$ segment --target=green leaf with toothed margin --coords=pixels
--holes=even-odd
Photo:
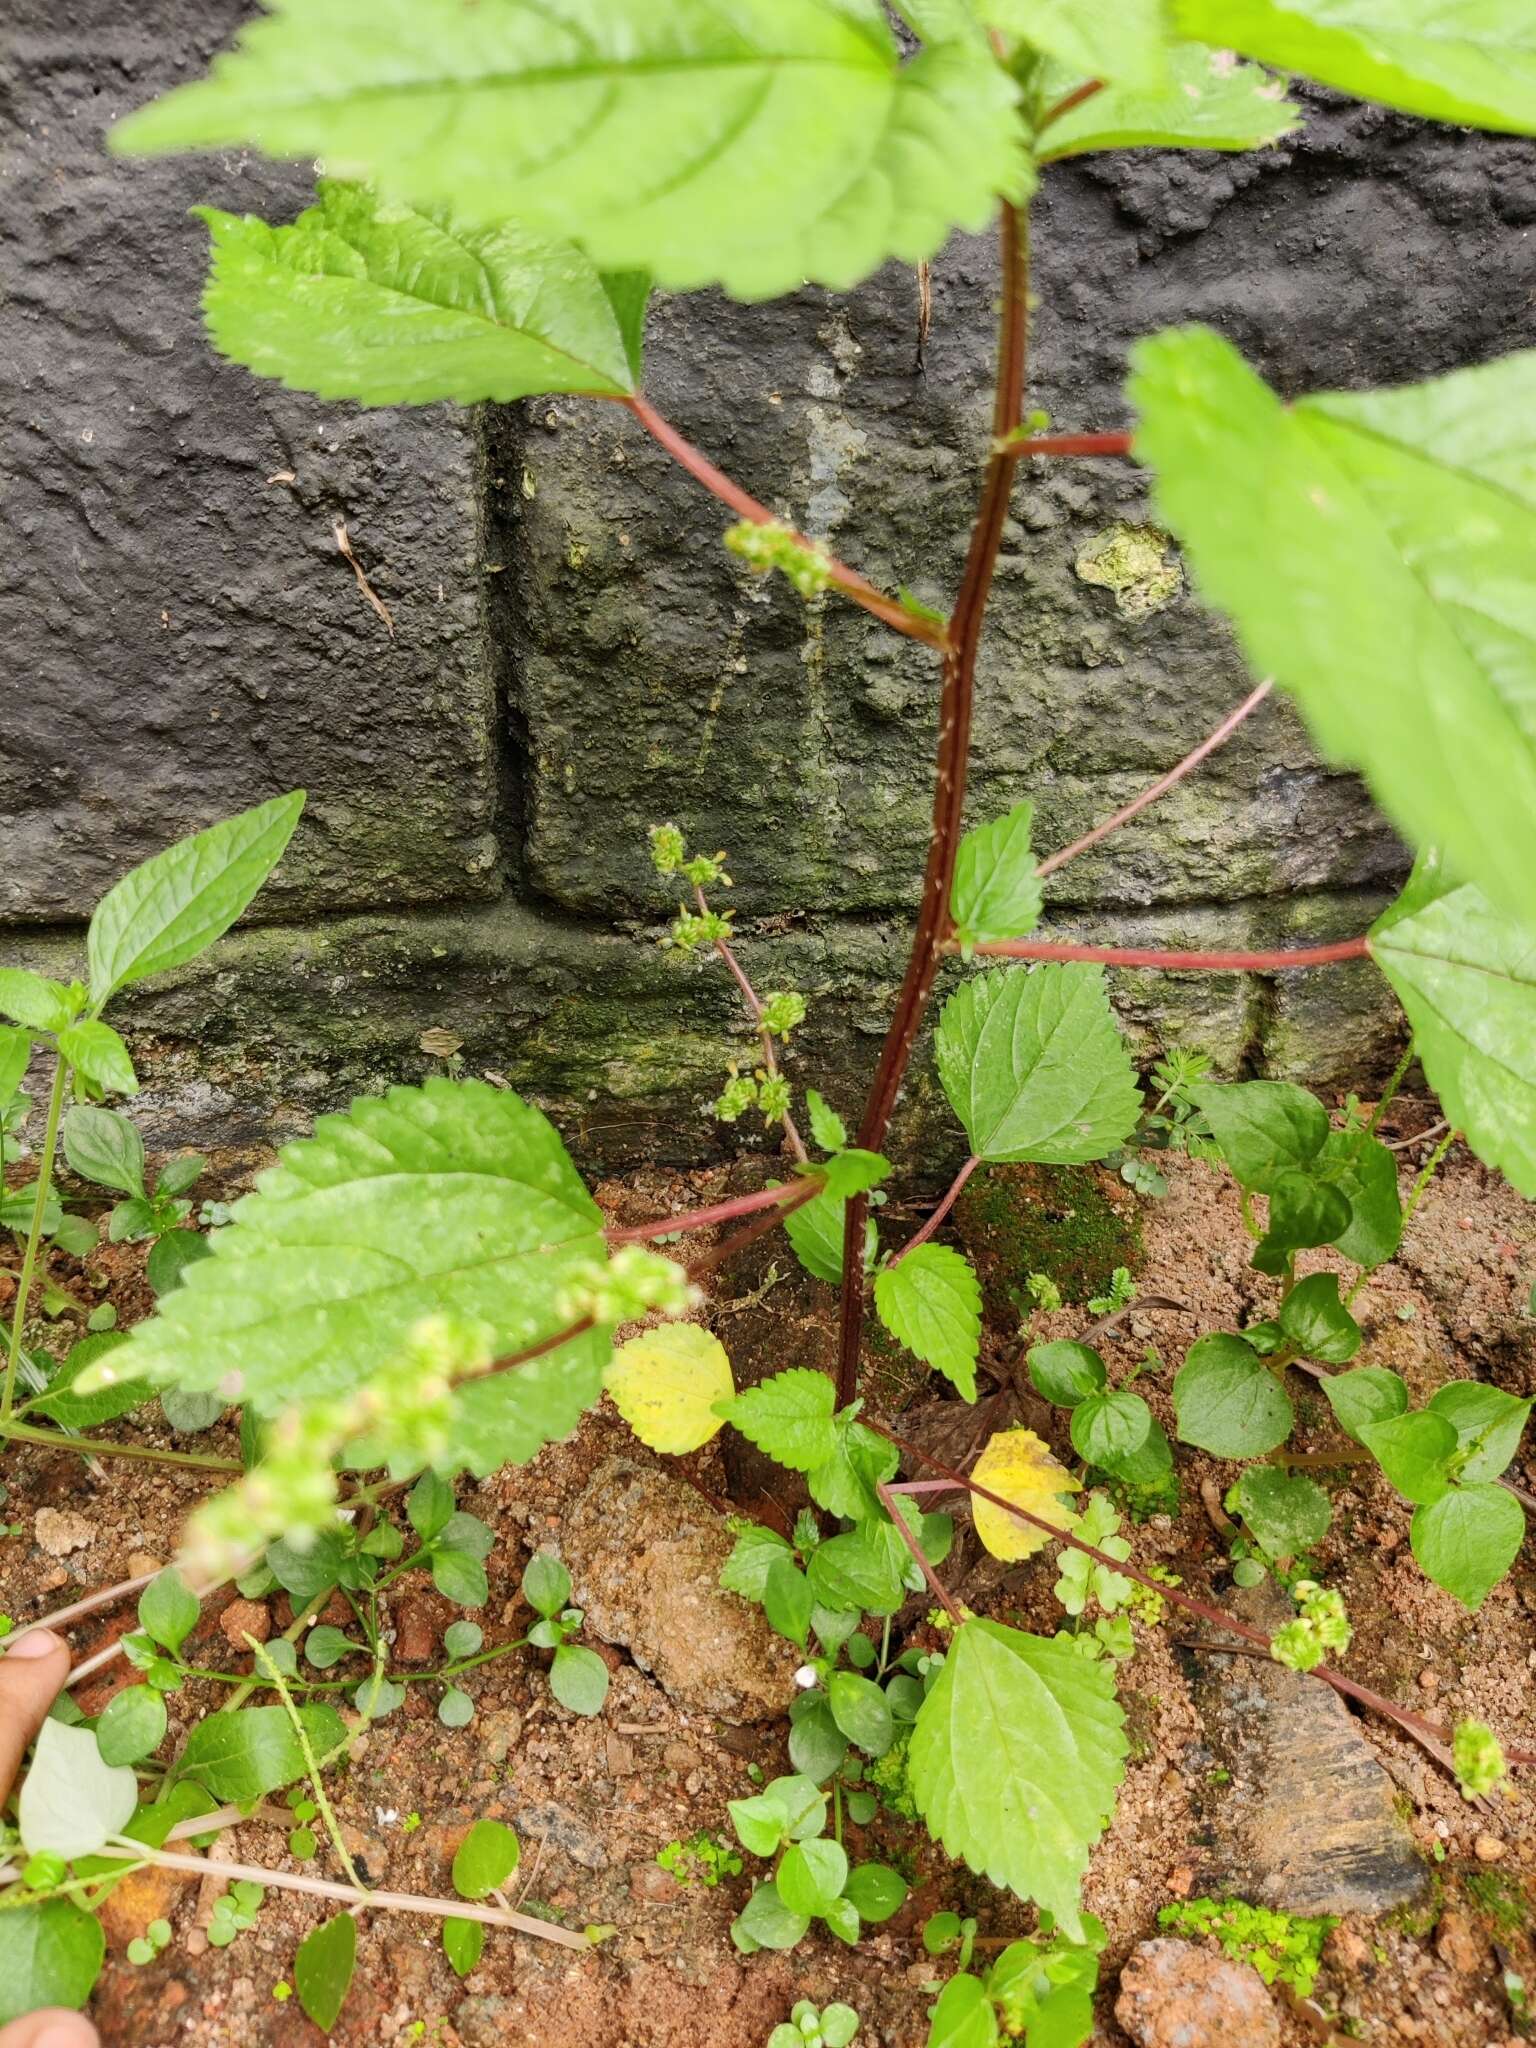
[[[1033,805],[1023,801],[1002,817],[965,834],[958,851],[951,895],[951,913],[956,929],[955,935],[963,950],[984,943],[1025,937],[1033,930],[1040,916],[1043,897],[1031,841]]]
[[[1163,0],[977,0],[977,12],[987,25],[1078,72],[1082,77],[1097,77],[1145,87],[1158,85],[1167,75],[1169,36]]]
[[[968,1402],[975,1399],[975,1373],[981,1330],[981,1289],[971,1263],[955,1248],[928,1241],[879,1271],[874,1288],[877,1313],[887,1330],[919,1358],[944,1373]]]
[[[252,145],[274,157],[325,158],[419,208],[449,203],[467,226],[516,219],[537,233],[578,241],[601,268],[645,268],[672,291],[718,284],[741,299],[765,299],[813,282],[845,290],[892,257],[911,264],[934,255],[955,227],[983,228],[1002,194],[1022,200],[1032,180],[1015,83],[995,58],[980,23],[958,19],[908,62],[873,0],[667,0],[400,0],[273,0],[203,80],[184,86],[117,125],[112,147],[130,153]]]
[[[1137,147],[1241,151],[1268,146],[1301,126],[1301,114],[1280,83],[1256,65],[1235,63],[1225,53],[1188,41],[1170,47],[1165,83],[1137,85],[1128,80],[1112,82],[1045,126],[1038,139],[1041,164],[1100,151]],[[1039,80],[1038,103],[1044,110],[1063,101],[1094,74],[1054,62],[1046,67]]]
[[[289,227],[206,208],[198,210],[212,236],[212,267],[202,306],[210,337],[221,354],[291,389],[371,405],[501,402],[553,392],[614,398],[632,392],[638,375],[632,358],[645,298],[632,279],[605,279],[576,245],[540,237],[508,220],[477,228],[460,222],[447,204],[415,209],[356,184],[323,180],[318,203]]]

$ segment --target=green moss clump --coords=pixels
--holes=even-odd
[[[1266,1984],[1283,1983],[1301,1997],[1309,1997],[1315,1985],[1326,1935],[1339,1923],[1331,1916],[1309,1918],[1271,1910],[1236,1899],[1200,1898],[1164,1907],[1158,1914],[1158,1924],[1181,1934],[1212,1936],[1229,1958],[1252,1965]]]
[[[1530,1902],[1523,1886],[1518,1880],[1499,1872],[1478,1870],[1468,1873],[1464,1880],[1466,1894],[1477,1910],[1488,1922],[1495,1933],[1507,1937],[1526,1925],[1530,1917]]]
[[[1104,1170],[1088,1167],[1053,1168],[1030,1164],[989,1165],[969,1180],[955,1209],[956,1229],[980,1276],[989,1315],[1004,1322],[1034,1310],[1027,1286],[1030,1274],[1043,1274],[1056,1284],[1065,1303],[1078,1304],[1106,1291],[1117,1266],[1138,1273],[1142,1259],[1142,1236],[1136,1198],[1124,1184]]]

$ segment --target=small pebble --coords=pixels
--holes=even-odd
[[[1438,1692],[1441,1681],[1438,1673],[1431,1667],[1427,1667],[1420,1672],[1417,1682],[1420,1689],[1432,1697]]]
[[[1482,1833],[1477,1836],[1474,1843],[1474,1854],[1479,1861],[1485,1863],[1495,1863],[1503,1859],[1508,1852],[1507,1844],[1498,1838],[1488,1833]]]
[[[79,1513],[51,1508],[37,1510],[34,1520],[34,1532],[37,1543],[48,1554],[57,1558],[85,1548],[92,1542],[95,1532],[93,1523]]]

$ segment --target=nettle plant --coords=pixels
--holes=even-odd
[[[247,1471],[193,1517],[181,1566],[197,1586],[340,1544],[360,1595],[388,1489],[493,1472],[568,1434],[605,1388],[648,1445],[685,1454],[729,1422],[807,1483],[793,1539],[742,1529],[725,1577],[806,1654],[787,1777],[734,1813],[743,1850],[771,1862],[735,1926],[742,1947],[788,1945],[817,1925],[846,1940],[892,1907],[900,1876],[847,1857],[842,1826],[880,1802],[1043,1911],[1040,1938],[945,1989],[934,2040],[1083,2039],[1100,1937],[1078,1897],[1128,1753],[1114,1671],[1167,1600],[1269,1652],[1270,1635],[1134,1565],[1114,1499],[1137,1513],[1177,1482],[1173,1445],[1125,1374],[1089,1343],[1037,1346],[1028,1369],[1065,1420],[1058,1451],[1027,1430],[999,1430],[962,1474],[859,1409],[866,1316],[974,1400],[981,1296],[967,1260],[936,1236],[962,1181],[984,1162],[1111,1163],[1149,1192],[1168,1149],[1224,1160],[1239,1181],[1275,1312],[1253,1328],[1202,1336],[1173,1381],[1178,1436],[1239,1468],[1230,1493],[1236,1577],[1278,1572],[1296,1598],[1272,1652],[1398,1722],[1482,1795],[1521,1754],[1470,1724],[1449,1749],[1430,1725],[1321,1661],[1349,1640],[1341,1601],[1310,1574],[1329,1498],[1288,1446],[1293,1371],[1318,1377],[1350,1443],[1414,1503],[1413,1550],[1425,1572],[1473,1608],[1511,1564],[1524,1530],[1519,1498],[1503,1481],[1530,1404],[1460,1381],[1414,1412],[1401,1380],[1366,1363],[1350,1303],[1395,1247],[1432,1164],[1405,1203],[1378,1125],[1280,1083],[1213,1083],[1196,1056],[1169,1057],[1145,1099],[1107,999],[1104,967],[1279,974],[1371,959],[1394,987],[1451,1132],[1536,1196],[1536,683],[1536,465],[1507,425],[1536,399],[1536,354],[1407,388],[1282,400],[1218,334],[1193,326],[1146,337],[1130,365],[1136,432],[1060,431],[1027,405],[1031,200],[1053,164],[1103,149],[1261,149],[1300,124],[1285,73],[1451,123],[1536,132],[1536,69],[1521,0],[1486,0],[1469,16],[1420,0],[810,0],[277,0],[211,73],[129,118],[112,137],[123,152],[249,147],[327,165],[316,205],[289,226],[207,210],[214,260],[203,308],[221,353],[298,391],[370,405],[582,397],[622,407],[732,513],[725,545],[817,606],[845,600],[932,650],[940,682],[932,836],[909,963],[858,1122],[789,1079],[780,1058],[807,1005],[793,989],[758,995],[736,954],[722,855],[692,854],[678,825],[656,827],[653,860],[684,892],[670,943],[715,952],[742,989],[761,1055],[723,1077],[720,1117],[759,1116],[783,1137],[783,1184],[648,1225],[610,1230],[549,1120],[511,1091],[446,1077],[358,1102],[285,1151],[146,1322],[72,1381],[82,1402],[169,1391],[241,1408]],[[647,295],[713,286],[752,302],[814,283],[846,291],[889,259],[925,264],[956,228],[998,232],[1001,313],[994,410],[965,571],[947,612],[883,592],[728,479],[659,415],[642,391]],[[1261,683],[1181,764],[1079,842],[1036,859],[1028,805],[964,831],[976,660],[1016,472],[1034,461],[1134,456],[1205,600],[1228,615]],[[1033,938],[1050,878],[1194,769],[1279,687],[1293,697],[1326,759],[1358,769],[1419,858],[1400,900],[1358,939],[1282,952],[1155,952]],[[688,1321],[701,1275],[780,1225],[808,1271],[840,1293],[837,1378],[793,1368],[738,1395],[724,1349]],[[936,1023],[936,1069],[969,1151],[954,1188],[905,1244],[880,1238],[890,1121],[945,963],[962,975]],[[937,1577],[952,1527],[935,1498],[966,1499],[986,1548],[1012,1560],[1054,1545],[1067,1627],[1047,1637],[969,1613]],[[42,1008],[12,976],[8,1012],[59,1053],[36,1207],[43,1212],[66,1071],[118,1088],[97,1014],[109,984]],[[216,866],[177,849],[149,867],[142,914],[174,923]],[[540,1625],[557,1670],[578,1622],[551,1579]],[[741,1227],[687,1265],[647,1246],[731,1223]],[[1348,1290],[1295,1261],[1322,1246],[1358,1271]],[[940,1624],[917,1645],[899,1621],[916,1589]],[[47,1216],[27,1228],[18,1332]],[[176,1189],[130,1188],[158,1221]]]

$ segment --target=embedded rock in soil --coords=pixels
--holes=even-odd
[[[1270,1996],[1255,1970],[1180,1939],[1160,1938],[1141,1943],[1123,1967],[1114,2015],[1138,2048],[1279,2048],[1282,2030]]]
[[[1231,1776],[1200,1772],[1212,1848],[1198,1878],[1203,1889],[1302,1915],[1382,1914],[1418,1898],[1428,1879],[1394,1806],[1393,1787],[1340,1697],[1318,1680],[1260,1658],[1200,1651],[1192,1660],[1195,1697],[1212,1763]],[[1230,1598],[1234,1612],[1270,1631],[1294,1611],[1280,1590],[1269,1583]]]
[[[793,1647],[771,1631],[756,1606],[718,1587],[719,1572],[734,1543],[727,1526],[686,1483],[665,1470],[615,1455],[598,1468],[570,1511],[559,1544],[589,1630],[610,1643],[622,1645],[683,1708],[733,1721],[757,1721],[784,1714],[793,1693]]]

